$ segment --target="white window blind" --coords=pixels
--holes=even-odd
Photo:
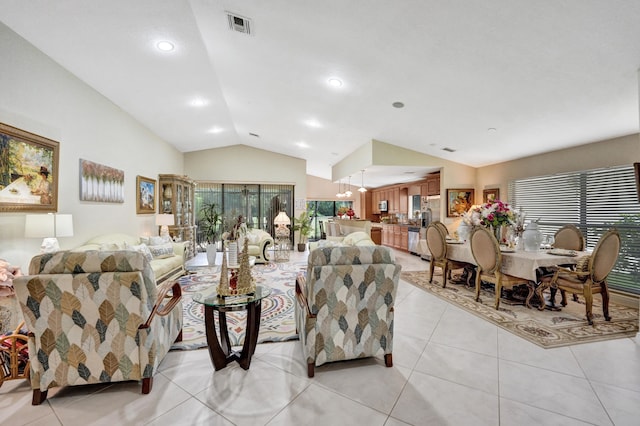
[[[547,234],[552,234],[564,224],[573,223],[581,229],[587,241],[587,248],[593,250],[603,232],[611,228],[616,228],[621,235],[622,245],[618,261],[609,277],[608,282],[609,288],[640,295],[640,207],[636,195],[635,178],[633,165],[625,166],[576,172],[514,180],[509,183],[509,201],[513,205],[526,211],[528,220],[539,219],[541,229]]]

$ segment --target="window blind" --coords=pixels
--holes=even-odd
[[[616,167],[513,180],[509,184],[509,201],[517,209],[522,208],[527,215],[527,220],[539,219],[540,227],[545,234],[552,234],[564,224],[571,223],[579,227],[585,236],[588,250],[593,250],[601,235],[607,230],[614,227],[620,232],[622,245],[618,260],[608,280],[609,288],[640,295],[640,205],[637,201],[633,165]]]

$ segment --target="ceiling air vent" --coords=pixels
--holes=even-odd
[[[235,31],[249,35],[251,34],[252,30],[252,25],[250,19],[230,12],[226,12],[228,18],[229,28],[233,31]]]
[[[455,152],[456,150],[451,148],[445,147],[446,148],[442,148],[442,150],[449,152]]]

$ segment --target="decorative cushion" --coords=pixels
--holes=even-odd
[[[577,259],[576,267],[576,271],[581,272],[588,272],[589,270],[589,263],[591,256],[583,256]],[[578,276],[578,280],[579,279],[584,282],[588,279],[588,276],[584,275],[586,276]]]
[[[169,237],[151,236],[150,238],[149,236],[149,241],[147,244],[150,246],[154,246],[163,245],[167,243],[171,243],[171,239]]]
[[[129,245],[129,244],[125,242],[125,250],[137,251],[143,254],[148,261],[149,261],[153,260],[153,256],[149,248],[146,244],[143,243],[138,245]]]
[[[336,247],[343,246],[342,242],[341,241],[323,240],[319,240],[318,243],[317,247],[319,248],[328,247]]]
[[[358,231],[351,233],[344,237],[343,242],[344,245],[358,245],[357,243],[364,240],[370,240],[370,236],[366,233],[361,231]]]
[[[154,258],[159,259],[171,257],[175,255],[173,249],[173,244],[169,243],[158,245],[153,245],[147,246]]]
[[[111,243],[101,243],[100,246],[100,251],[114,251],[123,250],[125,247],[125,243],[117,243],[113,242]]]

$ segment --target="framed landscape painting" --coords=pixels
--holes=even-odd
[[[483,203],[486,203],[501,199],[500,198],[499,194],[499,190],[500,189],[497,188],[493,189],[487,189],[483,190]]]
[[[0,122],[0,212],[57,212],[58,191],[59,142],[4,124]]]
[[[474,202],[474,189],[447,189],[447,217],[462,217],[470,208]]]
[[[144,177],[138,175],[136,181],[136,201],[137,199],[136,210],[136,214],[151,214],[155,213],[156,203],[156,180]]]

